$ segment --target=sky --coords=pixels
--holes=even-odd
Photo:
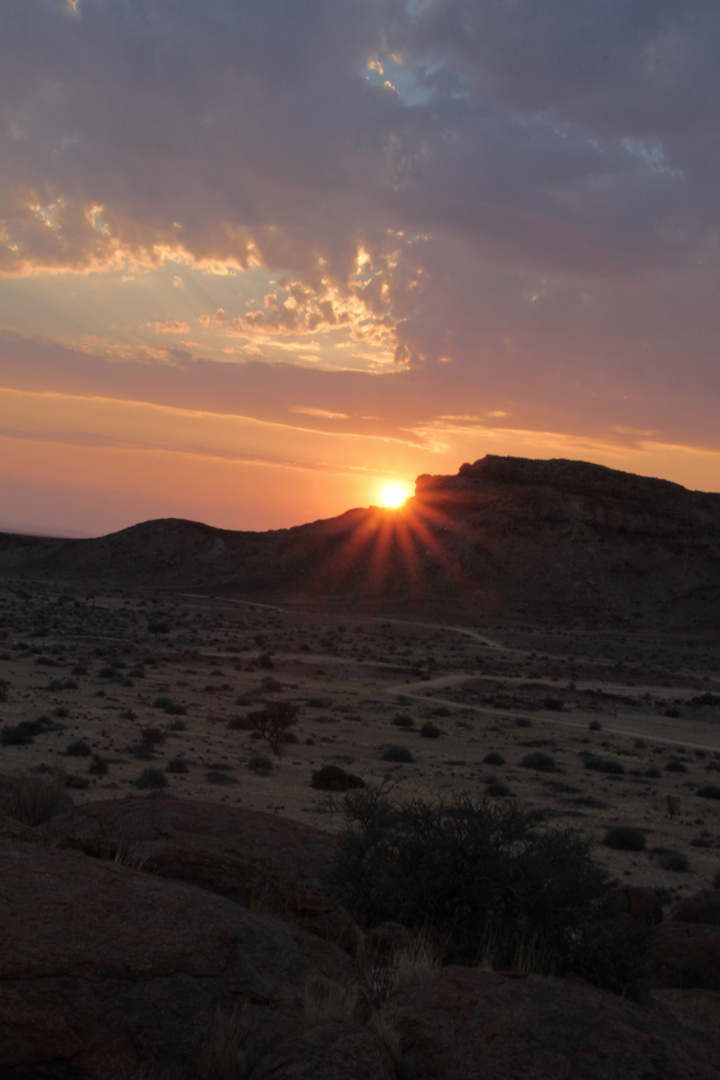
[[[4,0],[0,6],[0,528],[95,536],[155,517],[180,517],[234,529],[282,528],[379,502],[389,480],[411,489],[420,473],[451,473],[488,453],[585,460],[720,492],[720,6],[716,0],[199,0]]]

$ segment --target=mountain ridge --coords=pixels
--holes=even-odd
[[[374,611],[407,609],[419,614],[489,619],[526,618],[603,624],[635,621],[702,628],[720,627],[720,494],[690,491],[672,482],[564,459],[537,460],[491,455],[461,466],[455,476],[418,476],[415,493],[400,510],[354,508],[336,517],[265,533],[231,530],[169,517],[140,523],[103,537],[87,539],[34,537],[0,534],[0,575],[94,581],[166,589],[195,588],[252,599],[262,596],[285,603],[355,605]]]

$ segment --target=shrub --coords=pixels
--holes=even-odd
[[[594,754],[586,757],[585,762],[585,768],[594,771],[598,771],[610,774],[620,775],[625,773],[625,769],[621,763],[615,759],[611,758],[603,758]]]
[[[720,800],[720,786],[713,784],[705,785],[697,789],[695,793],[697,796],[709,799]]]
[[[177,774],[186,774],[189,770],[189,765],[186,759],[179,757],[175,757],[169,761],[166,767],[166,772]]]
[[[102,776],[106,775],[109,769],[108,763],[99,754],[94,754],[91,762],[88,768],[88,772],[92,775]]]
[[[645,771],[643,775],[647,778],[652,779],[658,779],[662,776],[660,769],[655,766],[649,766]]]
[[[249,717],[237,716],[231,718],[227,723],[228,728],[232,730],[240,730],[247,731],[253,729],[253,722]]]
[[[251,756],[247,763],[248,768],[253,771],[260,771],[264,772],[272,770],[273,766],[271,759],[265,755],[260,754],[256,754]]]
[[[365,787],[365,782],[357,775],[350,773],[335,765],[327,765],[312,773],[311,785],[314,789],[343,792]]]
[[[331,875],[334,888],[361,925],[367,927],[391,920],[413,929],[431,929],[448,942],[447,960],[472,965],[491,946],[496,966],[511,967],[521,950],[531,948],[545,972],[564,970],[580,964],[593,968],[586,947],[590,930],[610,889],[607,872],[591,859],[589,841],[570,828],[553,829],[538,821],[537,815],[511,802],[496,804],[459,795],[450,802],[431,803],[418,799],[397,803],[390,801],[381,789],[369,788],[344,797],[345,829],[340,835]],[[585,970],[585,977],[592,978],[592,970]]]
[[[403,714],[396,714],[392,721],[393,725],[404,728],[410,728],[414,727],[414,720],[409,715]]]
[[[564,706],[562,699],[548,695],[542,700],[542,705],[545,709],[555,711],[562,711]]]
[[[67,774],[65,786],[70,789],[83,790],[89,786],[90,782],[87,777],[73,774]]]
[[[421,737],[435,739],[441,735],[441,730],[434,724],[430,721],[426,721],[421,727],[420,732]]]
[[[486,786],[485,791],[487,796],[495,798],[499,797],[502,798],[507,797],[511,794],[509,786],[504,781],[497,779],[493,779]]]
[[[58,809],[65,785],[66,776],[62,771],[56,770],[49,774],[41,775],[19,774],[11,778],[8,792],[2,803],[3,809],[13,818],[28,826],[35,827],[48,821]]]
[[[397,744],[387,744],[381,748],[380,756],[382,760],[389,762],[402,763],[412,763],[415,759],[408,747]]]
[[[662,869],[674,872],[687,872],[689,869],[689,862],[688,858],[685,854],[675,851],[666,850],[658,852],[658,864]]]
[[[164,711],[166,714],[174,716],[183,716],[187,714],[187,707],[178,703],[171,702],[165,706]]]
[[[136,786],[140,788],[165,788],[168,784],[167,778],[161,769],[156,767],[148,767],[143,770],[136,782]]]
[[[670,758],[664,766],[664,770],[667,772],[680,773],[687,773],[687,768],[683,762],[676,758]]]
[[[91,755],[92,751],[90,745],[84,740],[79,739],[72,742],[68,745],[65,752],[66,756],[70,756],[87,757]]]
[[[34,743],[34,734],[39,734],[32,722],[26,721],[22,721],[16,725],[4,725],[0,733],[0,744],[5,745],[26,745]]]
[[[619,824],[608,829],[603,840],[604,845],[614,850],[637,851],[645,850],[646,838],[644,832],[638,828]]]
[[[274,753],[279,756],[281,752],[281,741],[283,732],[296,723],[298,715],[298,706],[290,702],[284,701],[269,702],[264,709],[252,712],[248,717],[254,728],[262,737],[266,739]]]
[[[502,754],[496,751],[488,752],[483,759],[483,763],[490,765],[501,766],[505,764],[505,760]]]
[[[554,759],[549,755],[541,751],[535,751],[526,755],[521,759],[520,764],[522,767],[544,772],[552,772],[556,771],[556,764]]]
[[[141,736],[143,742],[151,746],[158,746],[163,745],[166,739],[165,733],[159,729],[151,726],[147,726],[141,729]]]
[[[602,728],[601,722],[597,719],[593,719],[589,724],[589,730],[594,731],[600,731]]]

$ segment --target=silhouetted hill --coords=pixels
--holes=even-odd
[[[649,625],[708,628],[720,625],[720,495],[691,491],[666,481],[642,477],[586,463],[563,460],[539,461],[489,455],[476,463],[462,466],[456,476],[420,476],[415,494],[401,510],[355,509],[335,518],[266,533],[231,531],[176,519],[149,521],[98,539],[53,539],[0,534],[0,573],[6,576],[69,579],[187,590],[211,590],[247,598],[311,604],[350,604],[373,610],[407,609],[416,614],[504,619],[520,617],[591,624],[638,622]]]

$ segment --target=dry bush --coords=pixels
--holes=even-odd
[[[411,929],[428,931],[438,940],[447,940],[446,961],[472,965],[492,948],[494,964],[506,970],[519,965],[549,971],[581,970],[584,978],[601,986],[627,985],[629,976],[624,968],[625,944],[599,938],[594,929],[611,886],[608,873],[591,858],[589,841],[573,829],[547,826],[534,812],[504,800],[501,804],[459,796],[448,802],[390,801],[382,790],[369,788],[347,794],[342,802],[347,826],[340,833],[332,870],[333,890],[362,926],[371,927],[391,920]],[[633,959],[642,977],[640,947]]]
[[[279,756],[281,752],[281,742],[283,733],[297,722],[298,712],[298,706],[290,702],[284,701],[275,701],[267,704],[264,709],[255,711],[249,714],[248,718],[252,723],[255,730],[259,732],[262,737],[266,739],[274,753]]]
[[[41,774],[18,773],[10,779],[9,791],[3,800],[3,808],[7,814],[23,824],[34,827],[44,823],[50,819],[57,810],[66,785],[66,776],[63,770],[57,769],[49,773]]]

